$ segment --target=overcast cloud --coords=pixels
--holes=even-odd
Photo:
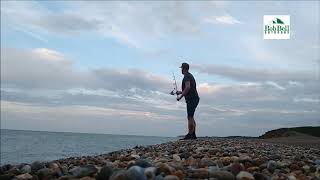
[[[260,3],[211,1],[197,2],[186,1],[154,2],[83,2],[61,1],[57,2],[25,1],[1,1],[1,59],[1,128],[59,131],[172,136],[185,134],[187,129],[185,101],[178,102],[168,93],[173,89],[172,70],[174,66],[179,90],[182,77],[177,66],[186,59],[191,65],[191,71],[195,76],[200,97],[200,103],[196,113],[196,118],[199,136],[259,135],[270,129],[295,126],[320,125],[320,117],[319,44],[316,40],[317,20],[316,14],[320,11],[313,9],[320,4],[309,2],[302,7],[311,7],[310,12],[300,7],[302,3],[288,2],[266,2]],[[260,27],[262,16],[271,8],[276,12],[292,13],[293,24],[310,25],[310,33],[301,34],[300,28],[294,29],[292,39],[288,41],[264,41],[261,36]],[[252,6],[253,12],[243,12],[243,5]],[[303,17],[308,17],[308,21],[303,21]]]

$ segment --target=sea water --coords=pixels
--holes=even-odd
[[[82,133],[60,132],[33,131],[21,130],[15,130],[1,129],[1,144],[0,163],[1,165],[8,164],[31,163],[36,160],[41,161],[49,161],[63,158],[79,156],[96,155],[103,154],[122,149],[132,148],[136,146],[143,146],[157,144],[174,140],[177,138],[169,137],[141,136],[127,135],[97,134]]]

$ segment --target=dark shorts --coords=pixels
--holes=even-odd
[[[195,110],[199,103],[199,98],[194,98],[196,99],[189,100],[185,103],[187,103],[187,113],[188,117],[193,117],[195,112]]]

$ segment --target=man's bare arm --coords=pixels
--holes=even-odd
[[[185,83],[185,87],[181,94],[181,96],[177,99],[178,101],[184,96],[188,93],[191,87],[190,86],[190,81],[186,81]]]
[[[189,91],[191,87],[190,86],[190,81],[186,81],[185,84],[185,88],[182,93],[181,95],[182,97],[186,95]]]

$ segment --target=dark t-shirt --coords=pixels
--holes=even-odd
[[[185,74],[183,79],[182,82],[182,92],[185,88],[185,83],[188,81],[190,81],[190,88],[189,92],[185,95],[185,98],[186,102],[194,100],[199,98],[196,87],[196,82],[192,74],[188,72],[188,73]]]

